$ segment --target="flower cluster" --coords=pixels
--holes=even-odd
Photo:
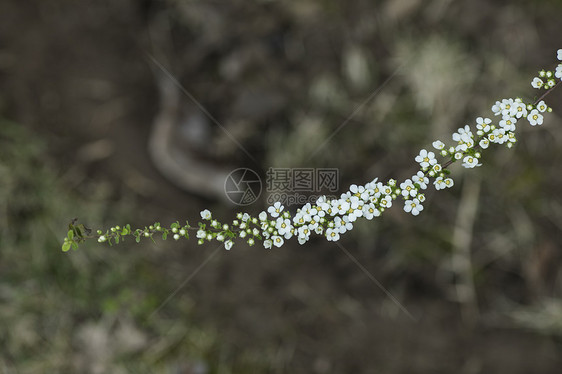
[[[261,239],[265,248],[282,247],[284,241],[296,236],[300,244],[307,242],[312,233],[323,235],[330,241],[338,241],[343,234],[353,229],[354,222],[359,218],[372,219],[381,215],[399,196],[404,200],[403,210],[416,216],[423,210],[424,194],[432,177],[434,189],[439,190],[452,187],[454,183],[447,166],[460,160],[464,168],[473,168],[481,165],[482,152],[492,144],[504,144],[510,149],[516,142],[515,134],[517,121],[525,119],[533,126],[543,124],[543,113],[552,111],[543,100],[533,103],[526,103],[520,98],[507,98],[496,102],[491,109],[497,119],[482,117],[476,118],[475,131],[469,125],[459,128],[452,136],[453,145],[447,146],[440,139],[432,143],[435,152],[423,148],[415,158],[420,167],[416,174],[400,183],[391,179],[385,184],[376,179],[364,185],[353,185],[337,199],[329,200],[322,195],[313,206],[309,203],[298,209],[294,217],[278,202],[259,214],[259,219],[250,217],[247,213],[240,213],[233,225],[239,228],[238,235],[242,238],[248,238],[248,244],[253,245],[257,239]],[[555,86],[554,76],[559,78],[560,64],[557,69],[557,73],[542,70],[532,83],[535,88],[551,88]],[[200,230],[197,237],[210,238],[212,234]],[[437,159],[437,155],[446,159],[444,162]],[[562,48],[558,53],[558,59],[562,54]],[[227,250],[232,246],[225,243]],[[545,82],[540,78],[549,78]]]
[[[158,232],[164,240],[170,234],[176,240],[189,237],[188,230],[196,230],[199,244],[214,240],[222,242],[227,250],[231,249],[236,239],[244,239],[250,247],[260,240],[266,249],[282,246],[286,240],[296,237],[300,244],[307,243],[312,233],[325,236],[328,241],[338,241],[343,234],[353,229],[354,222],[361,218],[369,220],[379,216],[399,197],[404,201],[403,210],[416,216],[424,209],[425,191],[431,183],[438,190],[452,187],[454,182],[447,167],[460,160],[464,168],[473,168],[481,165],[482,152],[492,144],[504,144],[510,149],[516,142],[515,132],[518,121],[525,119],[533,126],[542,125],[544,113],[552,111],[542,99],[546,93],[533,103],[526,103],[520,98],[507,98],[495,102],[491,109],[496,119],[477,117],[474,129],[469,125],[459,128],[452,136],[453,143],[448,146],[440,140],[433,141],[432,146],[435,151],[422,149],[415,158],[420,168],[415,174],[402,182],[391,179],[384,184],[376,178],[365,185],[351,185],[348,191],[341,194],[339,199],[330,199],[321,195],[314,204],[308,203],[296,211],[293,217],[279,201],[255,217],[245,213],[239,213],[230,225],[218,222],[207,209],[200,212],[203,222],[199,223],[199,228],[192,228],[187,221],[183,226],[177,222],[164,229],[159,223],[132,231],[129,225],[122,227],[116,226],[105,232],[97,231],[98,242],[118,243],[127,235],[133,235],[138,242],[144,237],[151,238]],[[557,84],[554,78],[562,79],[562,63],[559,63],[555,72],[542,70],[530,83],[535,88],[553,89]],[[78,242],[90,237],[72,226],[63,244],[63,250],[76,249]],[[562,49],[558,49],[557,58],[562,61]]]

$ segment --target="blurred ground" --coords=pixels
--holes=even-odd
[[[271,252],[239,245],[229,252],[191,242],[104,247],[91,243],[70,254],[60,253],[60,240],[69,221],[76,216],[95,229],[128,222],[136,226],[196,218],[207,207],[227,222],[238,209],[182,190],[160,175],[150,161],[146,147],[154,118],[162,109],[150,54],[160,60],[204,107],[242,143],[258,164],[247,157],[218,127],[213,127],[208,157],[218,164],[248,166],[262,173],[269,167],[338,167],[342,191],[351,183],[410,176],[417,151],[439,137],[445,141],[456,128],[487,114],[496,98],[533,94],[528,83],[539,67],[553,67],[555,50],[561,47],[560,2],[414,1],[127,1],[70,2],[59,1],[0,2],[0,369],[3,373],[245,373],[252,372],[333,373],[346,372],[409,373],[462,372],[557,373],[562,362],[560,336],[562,328],[560,261],[562,206],[559,194],[562,132],[562,92],[556,92],[547,100],[554,110],[541,128],[521,128],[516,150],[491,149],[484,167],[466,172],[458,169],[455,189],[429,196],[423,215],[413,219],[396,207],[379,220],[358,227],[337,246],[318,239],[301,248],[296,242]],[[345,254],[349,252],[412,314],[413,321]],[[264,198],[248,208],[255,213],[265,206]],[[338,134],[324,147],[323,143],[336,130]]]

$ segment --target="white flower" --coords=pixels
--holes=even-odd
[[[492,131],[492,132],[488,134],[488,138],[490,142],[498,144],[502,144],[506,142],[509,138],[505,135],[506,131],[502,128],[497,128]]]
[[[280,202],[277,202],[273,204],[275,205],[269,207],[268,210],[269,214],[273,217],[275,218],[279,216],[282,211],[283,211],[284,207]]]
[[[453,179],[449,178],[446,178],[444,181],[445,185],[449,188],[453,187],[454,183]]]
[[[392,199],[389,195],[386,195],[379,201],[379,205],[383,208],[387,209],[391,207],[392,205]]]
[[[513,115],[515,110],[514,109],[514,105],[515,101],[513,99],[509,98],[510,99],[502,99],[501,108],[502,106],[501,114],[502,116],[509,115]]]
[[[555,76],[556,77],[560,79],[562,79],[562,64],[559,64],[556,69]]]
[[[284,235],[288,232],[290,232],[293,227],[289,219],[284,219],[280,217],[276,220],[276,226],[275,226],[278,231],[279,235]]]
[[[196,237],[200,239],[204,239],[207,235],[206,231],[201,229],[200,228],[197,232]]]
[[[261,222],[262,220],[262,222],[267,220],[267,213],[264,211],[262,211],[259,215],[258,217]]]
[[[562,60],[562,49],[558,49],[557,52],[557,58],[558,60]]]
[[[273,244],[272,240],[268,239],[264,241],[264,245],[265,249],[270,249],[272,248],[272,244]]]
[[[408,179],[406,180],[400,184],[401,194],[405,197],[411,196],[413,197],[417,195],[417,190],[412,181],[413,180]]]
[[[374,204],[370,203],[363,206],[363,215],[367,220],[371,220],[373,217],[377,217],[381,214],[379,210],[377,209],[376,208]]]
[[[358,186],[354,184],[350,186],[350,191],[354,196],[361,197],[361,196],[365,190],[365,187],[363,186]]]
[[[438,164],[433,165],[432,169],[434,176],[437,172],[438,174],[442,169],[442,168],[441,164],[440,164],[436,163]],[[427,185],[427,182],[426,183]]]
[[[340,239],[340,235],[338,231],[336,229],[328,228],[326,231],[326,236],[328,241],[336,241]]]
[[[519,118],[528,116],[527,115],[527,111],[526,106],[521,100],[522,99],[516,99],[514,104],[515,112],[514,116],[519,119]]]
[[[103,235],[102,235],[98,238],[98,242],[102,243],[106,241],[107,240],[105,236]]]
[[[445,146],[446,145],[442,142],[438,140],[432,143],[432,146],[437,150],[442,150]]]
[[[536,106],[537,110],[542,113],[546,111],[548,108],[544,101],[545,100],[541,100]]]
[[[446,188],[446,186],[444,182],[444,178],[440,176],[435,179],[434,184],[436,190],[440,190]]]
[[[226,250],[230,250],[231,249],[233,245],[233,241],[231,240],[229,240],[224,243],[224,245]]]
[[[429,179],[425,176],[423,172],[419,171],[418,170],[417,174],[412,177],[412,181],[415,183],[419,184],[420,188],[422,189],[426,189],[427,187],[427,183],[429,183]],[[435,167],[436,165],[440,165],[438,164],[437,164],[433,166]]]
[[[472,142],[473,136],[469,126],[467,124],[464,128],[460,128],[452,135],[452,139],[455,141],[459,142],[459,144],[466,144],[469,148],[473,146]]]
[[[350,208],[350,203],[343,199],[340,199],[332,201],[332,209],[334,209],[337,213],[341,215],[346,213]]]
[[[407,200],[405,201],[404,210],[405,212],[410,213],[410,212],[415,216],[417,216],[423,209],[423,207],[418,199],[415,199],[411,200]]]
[[[462,166],[466,168],[473,168],[477,166],[479,166],[482,164],[478,164],[478,159],[475,157],[471,156],[467,156],[463,159],[463,163]]]
[[[342,234],[349,230],[350,230],[354,227],[353,226],[351,222],[349,222],[349,218],[346,216],[344,216],[343,219],[337,216],[334,220],[334,228],[336,229]]]
[[[486,133],[490,131],[491,127],[490,128],[491,119],[487,118],[478,117],[476,120],[477,125],[475,126],[480,130],[484,132],[482,133]]]
[[[541,125],[543,122],[543,117],[539,112],[537,109],[533,109],[529,114],[527,117],[527,119],[532,126],[539,125]]]
[[[302,244],[308,240],[310,236],[311,232],[311,231],[308,227],[304,226],[298,229],[298,239],[300,244]]]
[[[419,154],[420,155],[416,156],[415,161],[419,163],[422,168],[427,168],[436,163],[438,162],[435,158],[435,154],[424,149],[422,149]]]
[[[516,119],[513,117],[509,115],[505,115],[507,116],[503,116],[502,120],[499,122],[499,126],[507,131],[515,131],[515,127]]]
[[[489,139],[485,138],[484,138],[480,140],[479,145],[482,149],[487,149],[489,147],[489,143],[490,143]]]
[[[210,220],[212,216],[211,212],[207,209],[206,209],[202,211],[201,210],[200,214],[202,218],[202,219],[206,220]]]
[[[502,109],[500,101],[496,101],[496,102],[492,107],[491,109],[494,114],[497,115],[501,114]]]
[[[531,83],[532,87],[537,89],[542,87],[544,84],[543,80],[537,77],[535,77]]]
[[[284,239],[280,236],[272,236],[273,244],[274,245],[277,247],[281,247],[284,243]]]

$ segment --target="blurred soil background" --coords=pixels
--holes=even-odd
[[[59,250],[67,225],[74,216],[94,229],[127,223],[137,226],[198,219],[200,210],[208,207],[220,221],[228,222],[241,209],[215,199],[202,199],[203,191],[186,191],[162,176],[149,157],[148,144],[155,118],[166,108],[159,91],[162,73],[149,56],[154,56],[249,153],[251,158],[185,96],[181,97],[187,113],[209,123],[210,133],[200,156],[220,165],[252,168],[264,176],[269,167],[331,167],[340,169],[340,190],[375,178],[408,178],[416,169],[413,158],[436,138],[448,142],[453,131],[480,116],[491,116],[490,107],[500,97],[534,98],[529,82],[539,68],[554,68],[555,50],[562,47],[562,5],[559,1],[409,0],[193,1],[171,0],[30,1],[2,0],[0,8],[0,373],[558,373],[562,364],[562,279],[560,273],[562,237],[562,120],[562,92],[554,92],[546,101],[554,109],[541,128],[519,124],[516,150],[497,147],[487,150],[482,167],[471,171],[453,167],[455,188],[428,194],[423,214],[415,218],[403,212],[399,203],[374,222],[361,222],[336,245],[320,238],[301,246],[293,239],[282,248],[269,251],[239,243],[228,253],[214,244],[197,246],[196,241],[125,243],[111,247],[92,242],[69,254]],[[265,194],[246,210],[255,214],[267,206]],[[411,318],[375,284],[377,279],[410,313]]]

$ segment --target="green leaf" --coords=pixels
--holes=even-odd
[[[115,243],[118,244],[120,240],[119,236],[116,236],[115,239]]]
[[[69,230],[67,236],[70,241],[72,241],[74,237],[74,232],[73,230]]]
[[[71,243],[72,247],[73,250],[77,250],[78,248],[78,244],[75,242],[73,242]]]
[[[68,241],[65,241],[62,246],[62,251],[65,252],[69,251],[72,242]]]
[[[141,239],[140,235],[139,237],[138,235],[135,240],[136,240],[137,243],[139,243]]]
[[[167,239],[167,232],[163,232],[162,235],[162,239],[165,240]]]

